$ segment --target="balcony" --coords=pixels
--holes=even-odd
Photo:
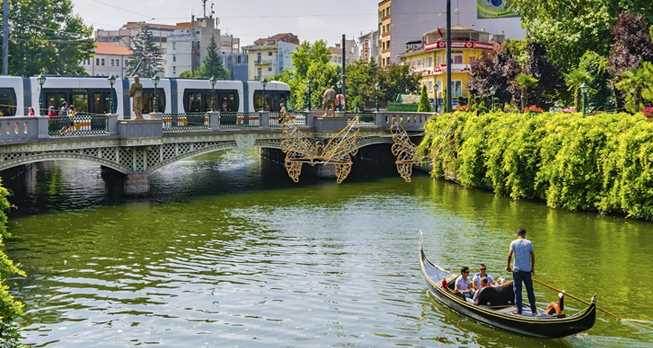
[[[254,62],[255,65],[262,66],[268,66],[273,64],[273,62],[269,60],[257,59]]]

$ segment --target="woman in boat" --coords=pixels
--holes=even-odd
[[[456,277],[454,290],[462,295],[466,298],[473,299],[473,290],[470,285],[468,278],[470,272],[468,267],[465,266],[461,268],[460,276]]]

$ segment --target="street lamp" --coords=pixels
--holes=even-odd
[[[209,80],[212,90],[212,98],[213,102],[211,106],[211,110],[209,111],[215,111],[216,105],[217,104],[216,99],[217,99],[215,93],[215,86],[217,82],[217,80],[215,76],[212,76]]]
[[[41,110],[43,110],[43,102],[44,98],[43,87],[46,81],[46,77],[42,74],[40,74],[37,78],[37,80],[40,86],[39,106],[39,115],[41,115]]]
[[[491,86],[493,87],[490,87],[491,100],[492,110],[494,110],[495,106],[495,97],[497,88],[495,86]]]
[[[308,109],[307,111],[311,112],[312,107],[311,103],[313,102],[311,101],[312,95],[312,88],[313,80],[311,79],[309,79],[308,84],[308,101],[307,106],[308,104]]]
[[[108,79],[111,89],[109,99],[109,112],[111,115],[114,111],[113,112],[114,98],[113,100],[114,86],[116,81],[116,77],[112,74]]]
[[[580,85],[579,89],[580,88],[582,99],[582,114],[584,117],[587,113],[587,99],[588,89],[589,89],[586,83],[584,82]]]
[[[376,110],[378,113],[379,109],[379,94],[380,84],[381,83],[377,82],[375,84],[375,102]]]
[[[158,113],[158,85],[160,81],[160,77],[157,75],[153,78],[154,88],[153,104],[154,113]]]

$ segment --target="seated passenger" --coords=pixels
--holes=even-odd
[[[469,271],[469,267],[462,267],[461,271],[461,275],[456,278],[454,290],[459,293],[460,293],[466,298],[472,299],[473,295],[473,291],[470,286],[468,279]]]
[[[558,296],[558,300],[557,302],[553,302],[547,305],[546,310],[545,308],[544,313],[551,315],[554,315],[560,317],[564,317],[564,294],[559,292]]]
[[[481,263],[479,268],[479,272],[475,274],[472,281],[474,289],[480,289],[480,280],[483,278],[487,278],[487,279],[489,286],[493,286],[494,284],[494,278],[490,275],[486,273],[486,268],[485,264]]]
[[[487,277],[484,277],[480,279],[480,285],[475,292],[473,298],[474,303],[477,305],[479,304],[479,296],[482,290],[491,286],[489,282]]]

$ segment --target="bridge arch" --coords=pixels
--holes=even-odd
[[[238,147],[235,143],[221,143],[215,145],[207,146],[197,150],[193,151],[186,152],[178,156],[160,161],[160,162],[153,166],[147,168],[147,172],[149,175],[163,168],[176,162],[195,157],[211,153],[233,149]]]
[[[23,165],[50,161],[67,160],[80,160],[95,163],[112,169],[123,174],[128,174],[130,170],[110,160],[89,155],[85,155],[76,153],[71,153],[61,152],[59,153],[47,153],[25,156],[21,156],[9,161],[4,161],[0,165],[0,171],[6,170]]]

